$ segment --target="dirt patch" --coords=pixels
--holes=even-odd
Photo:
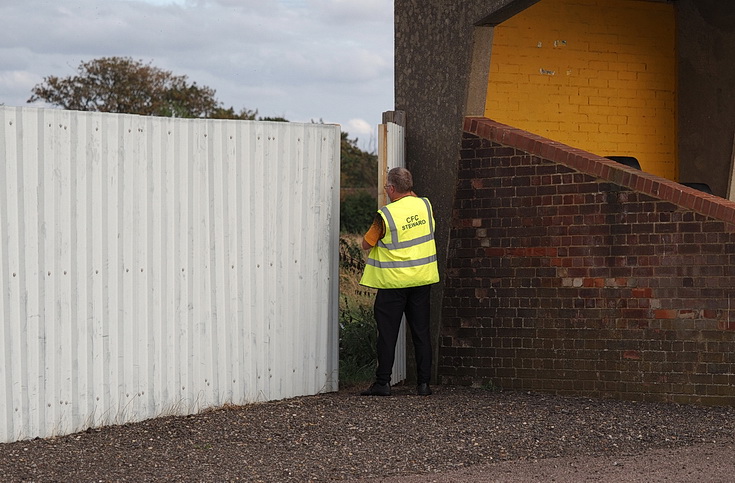
[[[435,386],[432,397],[415,397],[413,387],[396,387],[392,397],[359,397],[360,387],[340,392],[222,409],[185,417],[164,417],[139,423],[97,429],[57,438],[0,444],[0,481],[164,481],[322,481],[375,479],[389,481],[644,481],[652,481],[659,462],[669,471],[661,476],[679,481],[694,473],[699,481],[720,481],[714,469],[727,469],[727,476],[733,475],[733,438],[735,426],[734,409],[564,397],[518,392],[493,392],[467,387]]]

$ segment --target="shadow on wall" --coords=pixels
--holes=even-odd
[[[639,170],[641,170],[641,166],[637,158],[632,156],[606,156],[607,159],[610,159],[626,166]],[[715,195],[709,185],[705,183],[691,182],[683,182],[679,184],[704,192],[708,194]]]

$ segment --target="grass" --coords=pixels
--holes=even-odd
[[[339,372],[340,386],[347,387],[358,385],[373,379],[377,359],[376,348],[377,331],[372,310],[375,290],[359,285],[367,254],[360,248],[360,235],[343,234],[340,238],[340,264],[339,335]]]

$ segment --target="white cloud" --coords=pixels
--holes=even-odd
[[[21,71],[6,71],[0,72],[0,92],[4,91],[20,93],[29,85],[34,85],[41,81],[35,74],[25,71],[19,70]],[[27,98],[31,96],[31,92],[29,91],[25,95]],[[3,103],[2,99],[0,99],[0,103]]]
[[[350,119],[345,126],[347,130],[357,136],[364,137],[375,135],[374,134],[375,127],[363,119],[355,118],[357,119]]]
[[[392,22],[393,16],[393,0],[309,0],[308,4],[325,17],[332,20],[338,20],[350,24],[357,22],[362,23],[367,21],[384,22]]]
[[[72,76],[81,62],[107,56],[128,56],[170,71],[216,90],[218,99],[227,107],[257,109],[262,116],[283,116],[294,121],[320,119],[341,124],[352,138],[369,139],[368,129],[359,120],[371,127],[379,123],[382,111],[393,109],[393,0],[65,0],[61,2],[49,0],[0,1],[0,17],[4,20],[0,33],[0,103],[24,106],[33,86],[49,75]]]
[[[174,5],[179,5],[183,6],[187,4],[187,0],[137,0],[137,1],[150,4],[159,6]],[[134,1],[136,0],[131,0]]]

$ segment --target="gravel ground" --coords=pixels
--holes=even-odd
[[[264,482],[357,480],[400,481],[686,481],[695,475],[698,481],[728,481],[735,472],[735,409],[564,397],[521,392],[492,392],[469,387],[435,386],[432,397],[415,396],[413,386],[398,386],[391,397],[359,397],[360,388],[345,389],[334,393],[220,409],[185,417],[164,417],[139,423],[97,429],[58,438],[0,444],[0,481],[260,481]]]

